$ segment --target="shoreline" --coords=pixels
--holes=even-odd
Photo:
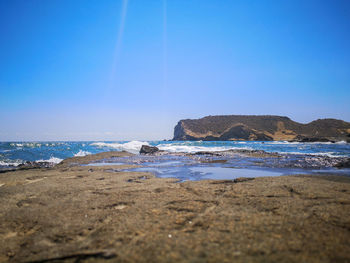
[[[230,142],[170,142],[152,141],[148,142],[137,141],[123,142],[105,142],[83,143],[76,142],[48,143],[21,143],[17,144],[13,143],[0,143],[0,172],[3,170],[35,168],[45,167],[49,168],[65,159],[76,156],[82,156],[99,153],[107,151],[126,151],[138,154],[143,145],[160,149],[155,155],[164,154],[175,156],[186,156],[191,158],[203,156],[206,153],[214,158],[227,158],[233,160],[233,166],[238,165],[233,159],[243,155],[250,164],[247,166],[256,166],[252,158],[265,159],[263,162],[269,168],[312,168],[314,169],[336,167],[337,168],[350,168],[349,145],[345,144],[311,143],[267,142],[251,142],[247,141],[234,143]],[[275,164],[267,161],[268,157],[280,159]]]
[[[100,154],[69,158],[52,168],[40,168],[0,173],[0,220],[2,227],[0,231],[0,262],[75,262],[106,262],[229,262],[233,260],[239,262],[344,262],[349,261],[350,215],[350,178],[346,176],[297,175],[229,180],[209,180],[180,182],[172,178],[158,178],[148,172],[126,172],[122,170],[141,166],[130,165],[79,166],[113,156],[129,158],[130,154],[123,152],[107,152]]]
[[[124,156],[133,157],[139,156],[162,157],[186,157],[196,159],[200,162],[209,162],[222,161],[226,162],[238,157],[242,157],[251,162],[250,166],[254,167],[253,158],[257,159],[262,165],[258,165],[268,168],[286,168],[295,169],[293,168],[306,169],[302,172],[308,172],[307,169],[333,169],[338,170],[350,168],[350,157],[346,156],[328,156],[327,154],[313,153],[277,152],[272,152],[256,149],[233,149],[235,148],[220,150],[203,150],[191,152],[175,152],[164,150],[160,150],[154,146],[142,145],[154,150],[151,152],[147,152],[136,154],[125,150],[119,151],[105,151],[93,154],[89,152],[83,155],[76,155],[63,159],[59,159],[59,162],[53,162],[49,160],[25,161],[16,165],[0,165],[0,173],[11,171],[26,169],[51,168],[66,162],[69,160],[90,160],[94,162],[93,158],[108,159],[118,158],[118,156],[113,156],[113,152],[117,154],[122,153],[128,153]],[[275,159],[279,161],[274,163],[276,164],[269,163],[268,159]],[[243,168],[250,168],[249,165]],[[58,158],[52,157],[50,159],[56,159]]]

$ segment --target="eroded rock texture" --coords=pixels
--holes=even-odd
[[[174,136],[173,140],[243,140],[268,141],[277,140],[292,140],[305,142],[326,141],[350,141],[349,137],[350,131],[350,123],[341,120],[331,119],[321,119],[305,124],[300,123],[293,121],[287,117],[275,116],[257,116],[251,115],[247,116],[241,115],[229,115],[225,116],[209,116],[199,119],[188,119],[179,121],[174,130]]]

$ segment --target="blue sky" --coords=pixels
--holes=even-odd
[[[350,1],[286,1],[149,0],[101,0],[0,0],[0,140],[139,140],[169,139],[178,120],[221,114],[267,114],[288,116],[298,122],[307,122],[320,118],[337,118],[350,121]]]

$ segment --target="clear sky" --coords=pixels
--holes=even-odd
[[[0,140],[140,140],[169,139],[178,120],[221,114],[267,114],[288,116],[296,121],[307,122],[320,118],[337,118],[350,121],[350,1],[294,0],[286,1],[174,0],[0,0]]]

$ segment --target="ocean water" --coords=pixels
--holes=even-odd
[[[345,142],[331,143],[303,143],[280,141],[267,142],[237,141],[142,141],[119,141],[115,142],[107,141],[99,141],[93,142],[89,141],[71,142],[59,141],[61,142],[0,142],[0,167],[16,166],[27,161],[45,161],[58,163],[64,159],[75,156],[82,156],[107,151],[127,151],[137,154],[143,144],[157,146],[159,149],[174,153],[182,152],[187,153],[194,153],[200,151],[219,151],[233,149],[256,150],[263,150],[267,152],[275,152],[296,158],[301,157],[327,157],[331,158],[350,157],[350,144]]]

